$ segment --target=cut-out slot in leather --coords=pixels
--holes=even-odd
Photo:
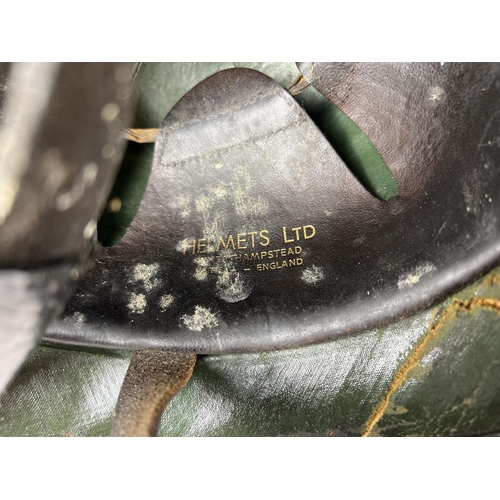
[[[109,198],[108,204],[100,218],[97,229],[99,242],[105,247],[117,244],[122,238],[132,222],[139,207],[151,173],[154,144],[140,144],[133,142],[129,142],[124,160],[122,164]]]
[[[387,201],[391,198],[399,194],[398,184],[377,149],[359,127],[338,108],[310,85],[294,97],[310,116],[351,171],[371,194],[383,201]]]

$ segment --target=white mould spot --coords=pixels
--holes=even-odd
[[[55,205],[57,210],[62,212],[67,210],[68,209],[74,204],[74,200],[70,192],[61,195],[56,198]]]
[[[98,166],[94,163],[88,163],[83,169],[83,181],[86,186],[90,186],[94,184],[97,176],[98,170]]]
[[[204,213],[208,214],[211,207],[213,206],[213,202],[212,197],[203,195],[202,195],[197,198],[196,197],[195,204],[196,210],[201,213]]]
[[[198,265],[194,274],[195,279],[202,281],[206,281],[208,277],[208,267],[210,266],[212,259],[208,257],[199,257],[193,260]]]
[[[220,182],[210,187],[209,190],[211,194],[215,199],[220,200],[226,198],[228,195],[228,189],[226,185],[222,182]]]
[[[445,95],[445,90],[438,86],[433,86],[429,88],[428,93],[428,100],[437,104],[440,101],[444,99]]]
[[[239,272],[224,270],[218,276],[216,285],[218,292],[218,296],[223,300],[230,303],[233,303],[241,301],[247,298],[251,292],[251,288],[242,277]]]
[[[97,220],[93,219],[89,221],[89,222],[85,227],[83,231],[83,235],[84,239],[88,239],[92,238],[97,226]]]
[[[102,120],[108,123],[110,123],[116,120],[120,113],[120,108],[117,103],[112,102],[107,104],[102,108],[101,112],[101,116]]]
[[[190,247],[196,239],[195,237],[188,237],[178,242],[175,248],[177,251],[185,253],[192,250]]]
[[[84,325],[86,321],[86,318],[84,314],[80,313],[75,313],[73,317],[74,321],[74,324],[77,329],[81,329]]]
[[[211,260],[213,260],[209,257],[199,257],[195,259],[194,260],[194,261],[198,266],[207,267],[211,264]]]
[[[212,313],[210,309],[197,305],[194,314],[190,315],[183,315],[181,318],[187,328],[192,331],[200,331],[205,328],[212,328],[218,326],[219,322],[216,316],[216,314]]]
[[[161,311],[163,312],[167,309],[172,305],[174,301],[174,297],[171,295],[164,295],[160,297],[159,304]]]
[[[133,276],[134,281],[142,281],[145,289],[148,292],[159,285],[161,283],[159,279],[155,278],[155,276],[159,269],[159,263],[148,264],[144,264],[140,263],[134,267]]]
[[[55,199],[55,205],[57,210],[62,212],[67,210],[81,200],[85,193],[86,188],[92,186],[95,182],[98,172],[98,166],[94,163],[89,163],[83,167],[74,181],[72,187],[68,191],[61,194]]]
[[[255,181],[251,177],[247,167],[239,164],[232,175],[232,182],[233,186],[232,191],[232,195],[235,211],[241,216],[264,215],[268,213],[269,209],[269,202],[264,198],[259,195],[255,197],[251,196],[251,192],[256,185]]]
[[[225,226],[223,216],[217,213],[210,217],[211,218],[205,217],[205,225],[203,233],[204,237],[209,242],[207,245],[207,251],[211,252],[215,251],[215,244],[220,236],[226,232],[223,226]]]
[[[256,197],[252,197],[248,195],[248,191],[242,189],[238,187],[234,189],[233,195],[233,199],[236,212],[241,216],[264,215],[268,213],[269,209],[269,202],[259,195]]]
[[[435,270],[436,269],[434,265],[430,263],[426,263],[419,266],[412,272],[406,275],[400,276],[398,282],[398,286],[399,290],[409,288],[418,283],[423,276]]]
[[[304,270],[302,273],[302,279],[305,283],[310,284],[315,284],[324,279],[324,273],[323,268],[313,265]]]
[[[132,313],[141,314],[146,310],[147,302],[144,294],[138,294],[132,293],[129,302],[127,306]]]
[[[180,215],[184,218],[189,217],[191,210],[190,205],[191,207],[191,199],[189,195],[185,193],[183,193],[178,196],[175,199],[170,205],[173,208],[177,210]]]
[[[208,276],[208,272],[206,268],[204,267],[197,267],[195,272],[194,275],[195,279],[196,279],[199,281],[206,281]]]

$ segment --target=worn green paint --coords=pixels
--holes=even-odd
[[[480,306],[479,298],[500,299],[500,287],[496,274],[490,274],[489,278],[469,287],[441,305],[441,312],[453,307],[454,299],[466,300],[473,296],[475,305],[468,309],[458,309],[457,313],[441,324],[439,333],[426,349],[417,366],[409,372],[405,381],[392,396],[387,410],[374,428],[373,435],[391,436],[422,435],[426,436],[483,435],[498,432],[500,425],[500,319],[499,312]]]
[[[109,435],[113,418],[113,412],[124,375],[128,366],[128,353],[116,352],[99,353],[95,350],[89,352],[42,346],[38,346],[32,354],[24,367],[0,400],[0,436],[96,436]]]

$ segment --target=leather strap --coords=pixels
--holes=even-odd
[[[121,436],[147,437],[156,435],[161,417],[166,406],[187,382],[191,376],[196,362],[196,354],[190,353],[155,351],[138,351],[133,354],[119,395],[111,435],[116,437]]]

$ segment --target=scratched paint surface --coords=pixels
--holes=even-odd
[[[128,366],[128,353],[99,354],[50,348],[40,346],[33,352],[25,366],[0,400],[0,436],[94,436],[109,435],[111,428],[114,409],[123,378]]]
[[[202,378],[196,377],[191,380],[187,390],[177,396],[162,421],[161,435],[269,436],[301,433],[324,433],[356,435],[389,380],[392,367],[396,367],[398,359],[416,340],[422,329],[412,320],[405,322],[405,328],[398,326],[382,331],[372,331],[359,336],[301,349],[248,355],[213,356],[201,358],[198,363],[198,370],[204,374]],[[185,417],[186,413],[192,416],[188,421]]]
[[[210,356],[199,358],[192,379],[168,407],[162,419],[160,430],[161,436],[226,436],[339,435],[358,436],[364,433],[372,436],[441,435],[476,435],[499,433],[500,424],[500,275],[498,270],[443,303],[388,327],[331,342],[299,349],[247,355]],[[128,364],[129,354],[125,352],[79,351],[43,346],[38,348],[0,401],[0,436],[104,436],[109,434],[118,393]]]
[[[434,309],[433,317],[425,335],[421,337],[418,344],[398,370],[383,397],[367,421],[363,430],[365,435],[399,436],[414,435],[482,435],[496,432],[500,426],[500,317],[500,276],[496,270],[484,280],[468,288]]]

